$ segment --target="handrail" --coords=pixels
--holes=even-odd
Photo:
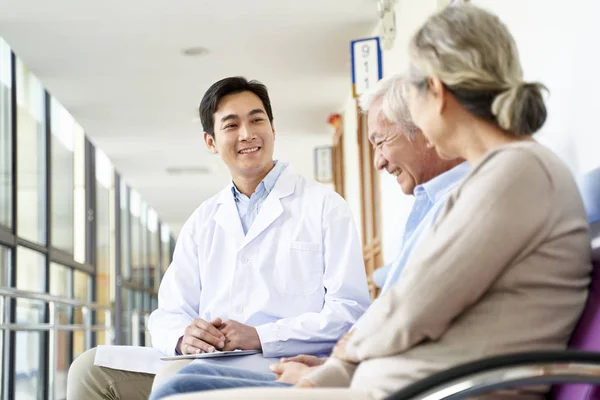
[[[49,294],[27,291],[14,288],[1,287],[0,292],[0,335],[7,331],[47,331],[49,335],[48,382],[48,394],[50,400],[54,400],[55,392],[58,351],[57,333],[61,331],[85,331],[85,348],[91,348],[91,332],[105,331],[111,343],[115,334],[112,323],[112,311],[111,306],[54,296]],[[48,323],[36,323],[28,324],[14,323],[8,320],[10,313],[8,307],[9,303],[6,298],[35,300],[48,303]],[[60,324],[57,319],[58,315],[57,309],[59,305],[81,308],[83,324],[72,324],[68,325]],[[103,325],[92,325],[92,311],[104,312],[106,318]],[[8,360],[8,349],[0,339],[0,354],[6,364]]]
[[[111,306],[96,304],[98,303],[88,302],[60,297],[42,293],[28,291],[12,288],[0,287],[0,296],[6,297],[36,300],[47,302],[51,302],[66,305],[77,307],[86,307],[90,309],[110,310]]]

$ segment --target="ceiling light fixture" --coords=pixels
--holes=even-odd
[[[167,167],[166,172],[171,175],[196,175],[207,174],[211,172],[209,168],[204,166],[183,166],[181,167]]]
[[[201,47],[190,47],[182,50],[181,53],[185,56],[193,57],[200,56],[204,55],[208,53],[208,49]]]

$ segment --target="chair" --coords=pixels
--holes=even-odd
[[[594,268],[592,274],[589,297],[579,322],[572,335],[568,351],[541,351],[498,356],[466,363],[432,375],[412,384],[389,396],[388,400],[446,399],[459,400],[501,389],[542,384],[555,384],[548,397],[553,400],[600,400],[600,167],[585,175],[579,184],[591,229]]]

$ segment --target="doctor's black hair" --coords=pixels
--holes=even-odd
[[[225,78],[215,83],[207,90],[202,99],[199,106],[199,114],[203,130],[208,133],[214,138],[215,134],[214,127],[214,115],[218,108],[219,104],[223,97],[230,95],[248,91],[259,97],[262,102],[270,122],[273,123],[273,116],[272,109],[267,89],[265,85],[258,81],[254,80],[248,81],[245,77],[238,76]]]

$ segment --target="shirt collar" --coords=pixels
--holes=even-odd
[[[456,184],[466,175],[470,167],[469,163],[466,161],[420,185],[416,186],[414,190],[415,196],[423,192],[426,194],[432,203],[436,203],[441,198],[454,188]]]
[[[277,160],[274,161],[274,166],[271,170],[263,179],[256,188],[255,193],[260,192],[265,189],[268,194],[273,189],[281,173],[288,165],[287,163],[280,162]],[[236,201],[241,194],[233,183],[231,189],[233,196]]]

